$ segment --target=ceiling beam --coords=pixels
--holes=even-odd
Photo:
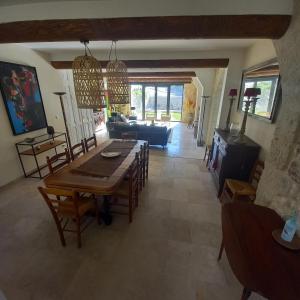
[[[5,23],[0,23],[0,43],[50,42],[63,41],[78,41],[82,39],[95,40],[145,40],[166,39],[227,38],[264,38],[277,39],[283,36],[287,29],[290,23],[291,15],[203,15],[201,16],[173,16],[151,17],[116,18],[98,19],[67,19],[47,20],[21,21]]]
[[[177,78],[179,77],[171,78],[165,77],[147,78],[130,78],[129,76],[129,83],[184,83],[190,83],[192,82],[192,78],[191,77],[187,77]]]
[[[128,68],[225,68],[228,66],[229,60],[228,58],[217,58],[213,59],[178,59],[144,60],[123,60],[127,67]],[[57,69],[72,69],[72,61],[51,61],[52,66]],[[108,61],[101,61],[102,68],[107,65]]]
[[[181,72],[128,72],[128,76],[131,78],[158,78],[156,77],[165,78],[172,78],[177,77],[175,78],[190,77],[196,77],[196,73],[192,71],[188,71],[184,72],[185,71]]]

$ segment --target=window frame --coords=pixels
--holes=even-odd
[[[270,115],[270,117],[265,117],[257,114],[253,114],[250,109],[248,115],[253,118],[259,120],[261,120],[268,123],[274,123],[276,120],[277,114],[280,106],[282,93],[281,82],[281,77],[279,73],[278,78],[277,84],[275,87],[274,95],[274,99]],[[244,113],[243,109],[244,91],[245,85],[247,78],[245,75],[250,72],[253,71],[266,67],[273,64],[278,63],[277,59],[276,58],[265,62],[244,70],[242,76],[238,101],[237,110],[238,111]],[[264,77],[263,76],[255,78],[255,81],[260,81],[257,79],[266,79],[275,77],[277,76],[266,76]]]
[[[155,117],[157,121],[161,121],[157,119],[157,88],[160,87],[166,87],[168,92],[167,97],[167,114],[170,114],[170,110],[171,92],[171,86],[182,86],[181,104],[180,119],[179,123],[180,122],[182,121],[182,116],[184,92],[184,84],[182,83],[156,83],[158,82],[153,83],[149,82],[145,83],[137,82],[131,82],[130,85],[138,85],[142,86],[142,121],[145,121],[145,112],[146,114],[145,105],[145,89],[148,85],[155,88]],[[130,104],[132,107],[132,101],[131,92],[130,94]],[[177,121],[172,121],[171,119],[171,122],[179,122]],[[130,90],[131,91],[131,87]]]

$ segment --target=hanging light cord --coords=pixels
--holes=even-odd
[[[88,46],[89,41],[87,40],[85,40],[80,42],[83,43],[85,48],[85,55],[86,57],[88,52],[92,58],[93,56]]]
[[[114,47],[115,60],[118,60],[117,55],[117,48],[116,50],[117,46],[117,42],[116,41],[112,41],[109,54],[109,61],[111,60],[111,56],[113,49],[113,45]]]

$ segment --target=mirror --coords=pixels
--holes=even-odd
[[[272,122],[274,119],[276,111],[276,107],[278,103],[281,96],[280,81],[279,69],[279,65],[276,59],[272,60],[257,66],[248,69],[243,72],[239,101],[238,109],[244,112],[244,93],[247,88],[261,88],[261,94],[256,104],[251,106],[249,111],[249,115],[255,117]]]

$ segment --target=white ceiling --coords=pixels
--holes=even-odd
[[[219,50],[237,49],[246,48],[258,41],[254,39],[194,39],[192,40],[145,40],[123,41],[117,41],[117,49],[123,51],[160,51],[164,52],[167,51],[171,52],[180,51],[196,51]],[[23,43],[22,45],[29,48],[47,53],[47,54],[56,53],[59,51],[67,51],[82,50],[83,46],[78,40],[73,42],[56,42],[34,43]],[[111,48],[111,41],[91,41],[89,44],[89,48],[93,51],[100,51],[102,50],[107,51]]]

